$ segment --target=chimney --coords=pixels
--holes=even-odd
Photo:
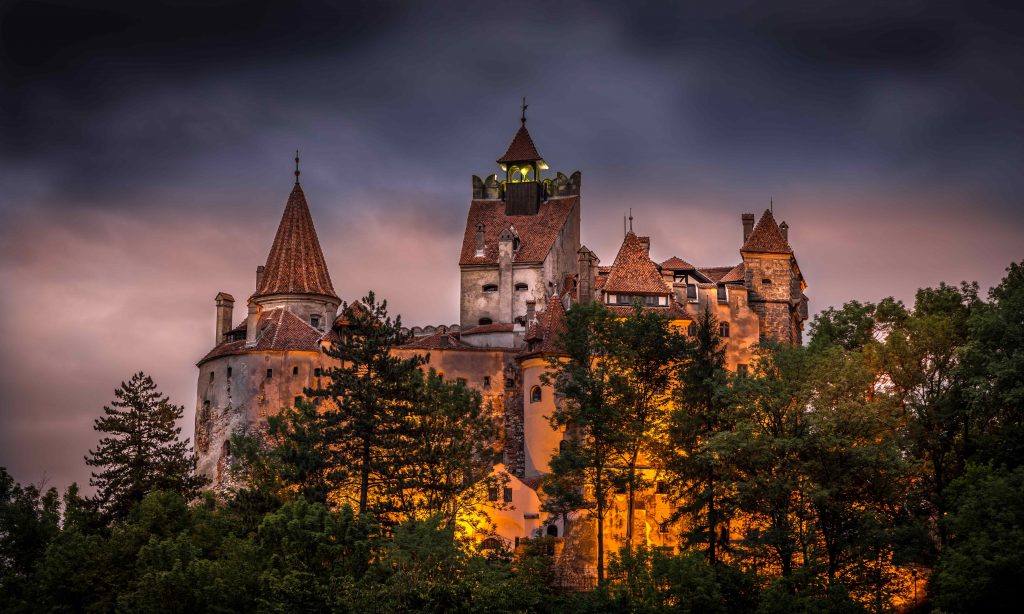
[[[256,271],[256,288],[258,292],[260,286],[265,270],[265,266],[259,265]]]
[[[595,256],[589,249],[584,246],[578,251],[578,261],[577,298],[578,303],[582,305],[589,304],[593,299],[593,291],[595,283],[595,279],[596,267],[594,266]]]
[[[784,220],[779,227],[784,240],[788,243],[788,232],[789,226]]]
[[[484,231],[485,227],[483,224],[476,224],[476,233],[475,237],[476,243],[475,256],[480,257],[484,256],[485,252],[485,235]]]
[[[536,315],[535,306],[536,304],[534,300],[527,300],[526,303],[526,327],[528,328],[536,319]]]
[[[638,238],[641,244],[644,249],[645,253],[649,254],[650,246],[650,236],[642,236]]]
[[[222,343],[227,332],[231,330],[233,313],[234,299],[230,294],[222,292],[215,297],[216,313],[216,336],[215,345]]]
[[[743,237],[743,243],[746,243],[753,229],[755,216],[751,213],[742,213]]]
[[[258,306],[255,302],[250,301],[248,304],[248,311],[246,335],[246,346],[251,347],[255,345],[257,340],[258,326],[260,308]]]

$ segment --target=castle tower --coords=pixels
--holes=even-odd
[[[539,312],[545,309],[549,297],[559,295],[578,269],[577,252],[580,247],[580,175],[578,171],[569,176],[559,173],[552,179],[541,178],[541,172],[548,169],[527,129],[524,103],[521,124],[503,155],[496,160],[501,173],[494,173],[485,179],[473,176],[473,198],[468,215],[460,263],[461,280],[460,325],[464,342],[477,347],[521,347],[527,327],[527,311],[530,304]]]
[[[296,403],[305,388],[316,387],[328,359],[321,351],[322,341],[333,323],[340,301],[334,291],[304,194],[299,183],[296,168],[296,182],[289,197],[265,265],[258,267],[255,292],[249,298],[245,319],[232,329],[234,299],[224,292],[216,296],[216,344],[197,364],[199,370],[195,433],[197,472],[210,477],[216,490],[230,486],[231,436],[237,433],[262,433],[267,418]]]
[[[787,237],[788,227],[784,221],[782,228],[777,224],[771,210],[766,210],[756,225],[752,226],[754,215],[743,214],[744,242],[740,251],[744,265],[744,284],[747,289],[750,308],[759,316],[760,339],[795,344],[802,343],[803,324],[807,317],[807,300],[803,293],[806,285]]]

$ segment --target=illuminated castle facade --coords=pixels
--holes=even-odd
[[[510,474],[509,482],[490,514],[500,537],[511,544],[543,532],[565,539],[565,548],[575,548],[583,562],[593,561],[593,536],[587,534],[592,523],[572,523],[567,527],[541,510],[543,494],[539,487],[565,434],[552,428],[548,421],[557,401],[551,388],[540,384],[550,357],[559,355],[557,340],[567,312],[577,304],[598,301],[625,315],[638,299],[646,308],[664,313],[684,331],[707,306],[716,313],[726,345],[728,368],[743,371],[751,361],[752,347],[764,338],[799,345],[807,312],[806,285],[789,240],[787,223],[777,224],[770,209],[760,216],[742,214],[742,235],[737,231],[738,262],[728,266],[702,267],[669,252],[653,259],[650,239],[628,230],[610,266],[602,266],[599,257],[580,242],[581,173],[544,175],[548,167],[527,131],[525,116],[504,155],[497,159],[497,171],[483,179],[475,175],[459,261],[461,283],[459,324],[412,328],[412,341],[394,350],[398,355],[429,354],[431,368],[478,390],[504,426],[503,463],[494,469]],[[330,342],[339,304],[297,175],[266,264],[257,269],[255,292],[248,298],[246,318],[233,328],[233,297],[223,293],[216,296],[216,335],[214,348],[200,360],[195,437],[199,469],[220,487],[229,484],[230,434],[240,431],[259,431],[267,416],[293,403],[305,387],[315,387],[328,359],[321,349]],[[672,511],[665,497],[654,489],[638,497],[633,533],[653,545],[672,545],[678,533],[665,525]],[[615,551],[625,533],[624,494],[608,514],[606,547]],[[647,478],[657,483],[656,471],[646,468]]]

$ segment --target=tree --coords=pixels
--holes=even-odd
[[[584,485],[586,498],[592,500],[597,537],[597,572],[599,584],[603,584],[605,576],[604,523],[612,481],[621,470],[613,466],[613,459],[622,448],[623,434],[618,408],[625,393],[622,387],[622,381],[609,361],[608,331],[614,324],[614,316],[598,302],[575,307],[566,314],[566,327],[559,340],[562,354],[548,359],[552,371],[544,375],[544,384],[552,386],[563,399],[549,418],[552,428],[567,428],[567,442],[551,461],[552,474],[556,480],[575,479]]]
[[[615,402],[616,420],[622,426],[618,439],[617,464],[621,466],[627,497],[626,549],[631,548],[633,543],[635,499],[638,491],[648,486],[638,468],[643,463],[649,462],[656,448],[654,442],[661,438],[665,423],[665,408],[674,388],[676,365],[687,346],[685,338],[671,327],[669,319],[657,311],[645,311],[638,302],[627,317],[608,322],[604,330],[606,351],[602,367],[612,380],[613,388],[618,392],[608,400]]]
[[[327,400],[319,414],[325,422],[322,428],[329,443],[331,453],[326,464],[333,468],[333,485],[340,496],[355,498],[360,514],[385,503],[379,495],[389,479],[390,461],[409,441],[407,418],[422,380],[419,369],[426,361],[425,357],[399,358],[390,353],[391,348],[404,342],[409,334],[402,329],[400,316],[393,319],[388,315],[386,301],[378,302],[372,291],[359,302],[341,307],[346,321],[341,328],[341,334],[324,352],[338,361],[338,365],[328,368],[325,373],[326,384],[320,388],[305,390],[305,396]]]
[[[35,485],[23,486],[14,481],[4,467],[0,467],[0,610],[29,609],[28,592],[31,588],[30,578],[35,566],[43,556],[48,545],[59,532],[60,502],[56,488],[51,488],[42,493]]]
[[[714,445],[716,434],[732,430],[735,420],[734,400],[725,358],[725,344],[719,336],[717,318],[706,306],[696,321],[694,342],[678,368],[678,382],[669,424],[667,442],[662,454],[664,463],[674,478],[674,488],[682,502],[681,510],[689,519],[688,542],[705,543],[708,562],[713,565],[719,561],[719,529],[731,514],[725,506],[728,495],[730,478],[720,452]]]
[[[419,385],[396,433],[398,438],[391,454],[383,459],[385,466],[382,496],[388,500],[386,507],[402,520],[422,520],[429,516],[436,516],[446,528],[453,526],[460,515],[473,512],[476,504],[485,500],[488,490],[498,478],[488,476],[494,464],[499,427],[489,407],[484,407],[480,394],[461,383],[445,381],[431,368],[419,377]]]
[[[109,519],[124,519],[133,505],[142,500],[146,493],[157,490],[170,490],[192,499],[207,480],[193,473],[194,458],[187,439],[179,439],[181,428],[175,424],[183,416],[183,407],[171,404],[166,396],[159,393],[153,379],[139,371],[115,390],[116,400],[104,408],[104,416],[95,420],[94,429],[104,434],[95,450],[90,450],[85,462],[90,466],[100,468],[99,472],[93,473],[90,482],[97,490],[96,500]]]

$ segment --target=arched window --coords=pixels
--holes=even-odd
[[[542,394],[540,386],[533,386],[530,393],[530,399],[531,403],[540,402],[542,398]]]
[[[730,334],[730,328],[729,323],[725,322],[719,323],[719,336],[724,338],[728,338]]]
[[[556,525],[552,524],[547,526],[546,532],[548,536],[554,537],[558,537],[558,529]]]
[[[525,283],[520,282],[522,283],[519,283],[515,284],[514,289],[517,291],[525,291],[528,289],[528,285]]]
[[[484,293],[497,292],[499,287],[495,284],[486,284],[488,285],[484,285],[482,289]]]
[[[480,318],[478,321],[478,325],[487,325],[492,324],[492,320],[489,318]]]

